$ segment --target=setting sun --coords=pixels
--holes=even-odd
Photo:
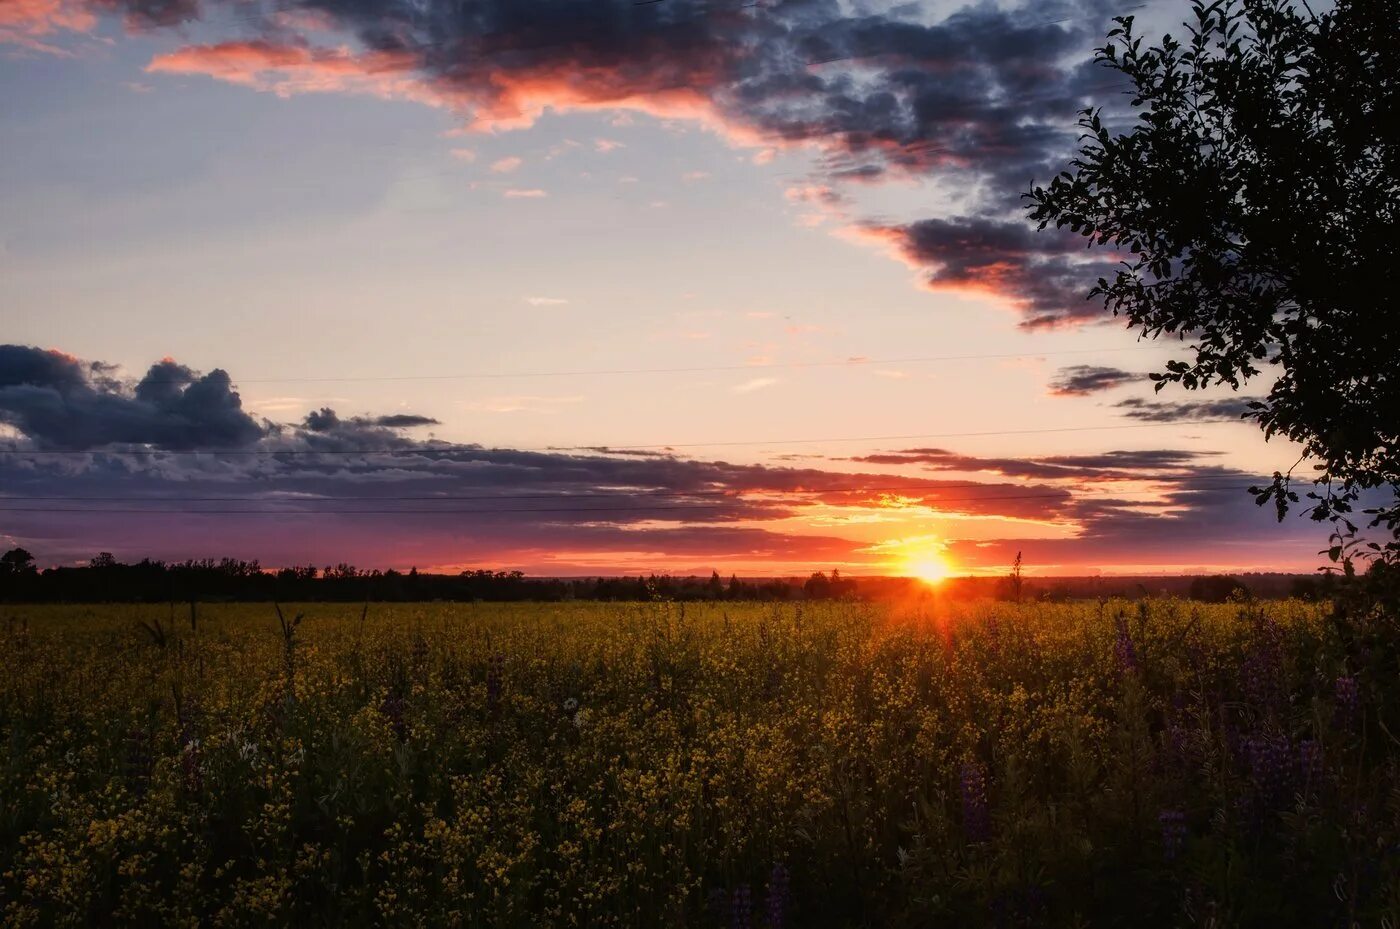
[[[948,564],[939,556],[931,553],[921,553],[916,556],[911,556],[903,565],[902,573],[906,576],[919,579],[931,585],[940,583],[950,576],[951,570]]]

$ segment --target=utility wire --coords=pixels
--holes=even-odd
[[[391,501],[411,501],[415,502],[525,500],[567,501],[578,499],[616,500],[643,497],[668,498],[731,497],[737,500],[754,495],[905,494],[932,497],[948,489],[967,489],[1005,485],[1008,481],[965,482],[933,484],[867,485],[858,484],[825,488],[803,487],[788,489],[772,487],[684,490],[637,490],[621,488],[607,491],[568,491],[490,494],[438,494],[335,496],[294,496],[264,497],[220,495],[206,496],[171,495],[167,496],[31,494],[0,496],[0,504],[32,501],[149,503],[236,502],[298,505],[347,502],[376,503]],[[1087,479],[1057,476],[1022,480],[1020,484],[1053,488],[1048,482],[1058,480],[1077,480],[1079,486],[1059,488],[1065,491],[1085,492],[1084,483],[1112,492],[1116,485],[1132,483],[1170,484],[1172,488],[1205,489],[1238,482],[1244,475],[1221,475],[1209,478],[1174,478],[1168,475],[1136,477]]]
[[[560,446],[526,447],[493,449],[483,446],[446,445],[367,449],[160,449],[148,448],[126,449],[0,449],[0,454],[25,456],[34,455],[115,455],[119,454],[241,456],[388,455],[414,454],[443,456],[480,454],[489,451],[564,452],[588,451],[601,453],[661,449],[696,448],[896,441],[936,438],[954,438],[1062,433],[1213,425],[1242,423],[1241,419],[1215,419],[1187,422],[1161,422],[1008,430],[993,430],[851,437],[839,437],[620,445]]]
[[[681,511],[693,512],[734,509],[732,504],[666,505],[651,506],[544,507],[468,508],[324,510],[262,510],[219,508],[98,508],[20,507],[0,505],[0,511],[19,513],[59,514],[178,515],[308,516],[413,515],[462,515],[590,513]],[[925,507],[937,509],[948,503],[1040,499],[1060,499],[1068,503],[1075,502],[1068,490],[1052,493],[1015,494],[950,497],[910,504],[906,508]],[[1160,494],[1160,491],[1124,491],[1113,495],[1117,497],[1131,497]],[[755,501],[734,501],[751,504]],[[1239,489],[1248,490],[1246,486],[1240,485]],[[893,509],[906,507],[883,507]]]
[[[766,362],[760,363],[698,366],[592,369],[388,375],[351,375],[239,378],[234,382],[239,386],[256,383],[379,382],[572,377],[688,373],[734,372],[788,369],[863,367],[878,365],[917,364],[980,360],[1011,359],[1033,359],[1042,357],[1080,355],[1110,355],[1117,352],[1149,350],[1162,347],[1155,343],[1106,348],[1053,350],[1040,352],[1013,352],[879,358],[854,357],[805,362]],[[144,381],[153,384],[162,383],[185,384],[191,381],[186,378],[155,378]]]

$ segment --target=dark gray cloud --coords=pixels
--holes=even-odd
[[[1112,451],[1089,455],[1062,455],[1019,458],[973,456],[939,448],[911,448],[856,457],[849,460],[867,464],[892,465],[916,465],[932,471],[982,472],[1039,480],[1139,480],[1149,478],[1179,479],[1187,474],[1195,476],[1218,472],[1209,461],[1219,453],[1161,449],[1152,450]]]
[[[423,427],[433,425],[440,425],[440,421],[434,418],[415,414],[391,414],[372,417],[373,425],[394,429]]]
[[[1102,302],[1088,299],[1088,293],[1097,279],[1113,274],[1114,262],[1100,253],[1088,257],[1083,238],[1060,231],[1038,231],[1020,220],[978,216],[958,216],[949,218],[929,219],[902,225],[865,225],[864,234],[890,245],[907,263],[925,270],[925,280],[931,288],[981,293],[1010,299],[1022,310],[1024,327],[1033,328],[1103,316]]]
[[[1051,395],[1062,396],[1085,396],[1145,380],[1145,376],[1114,367],[1083,365],[1061,367],[1049,386]]]
[[[1149,422],[1195,422],[1224,419],[1239,419],[1252,411],[1249,404],[1260,399],[1252,396],[1228,396],[1204,400],[1161,401],[1130,398],[1114,404],[1126,417]]]
[[[56,449],[84,449],[116,443],[146,444],[165,449],[189,449],[205,447],[237,447],[256,442],[266,430],[245,412],[226,372],[218,369],[202,375],[169,360],[154,364],[131,391],[111,376],[111,366],[85,362],[59,353],[20,345],[0,345],[0,419],[38,447]]]

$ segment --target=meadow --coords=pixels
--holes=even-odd
[[[1298,600],[1210,605],[1180,600],[954,604],[934,599],[916,604],[281,604],[198,605],[1,606],[0,923],[11,925],[618,927],[1400,926],[1400,750],[1394,628]]]

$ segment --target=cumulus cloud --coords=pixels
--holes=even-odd
[[[80,360],[61,353],[17,345],[0,345],[0,419],[36,446],[47,449],[84,449],[115,443],[143,444],[166,449],[243,446],[258,441],[266,430],[245,412],[227,373],[219,368],[202,375],[167,358],[153,365],[132,390],[115,379],[109,366]]]
[[[523,163],[523,159],[517,156],[509,156],[498,159],[490,165],[490,170],[494,173],[509,173],[514,171],[520,167]]]

